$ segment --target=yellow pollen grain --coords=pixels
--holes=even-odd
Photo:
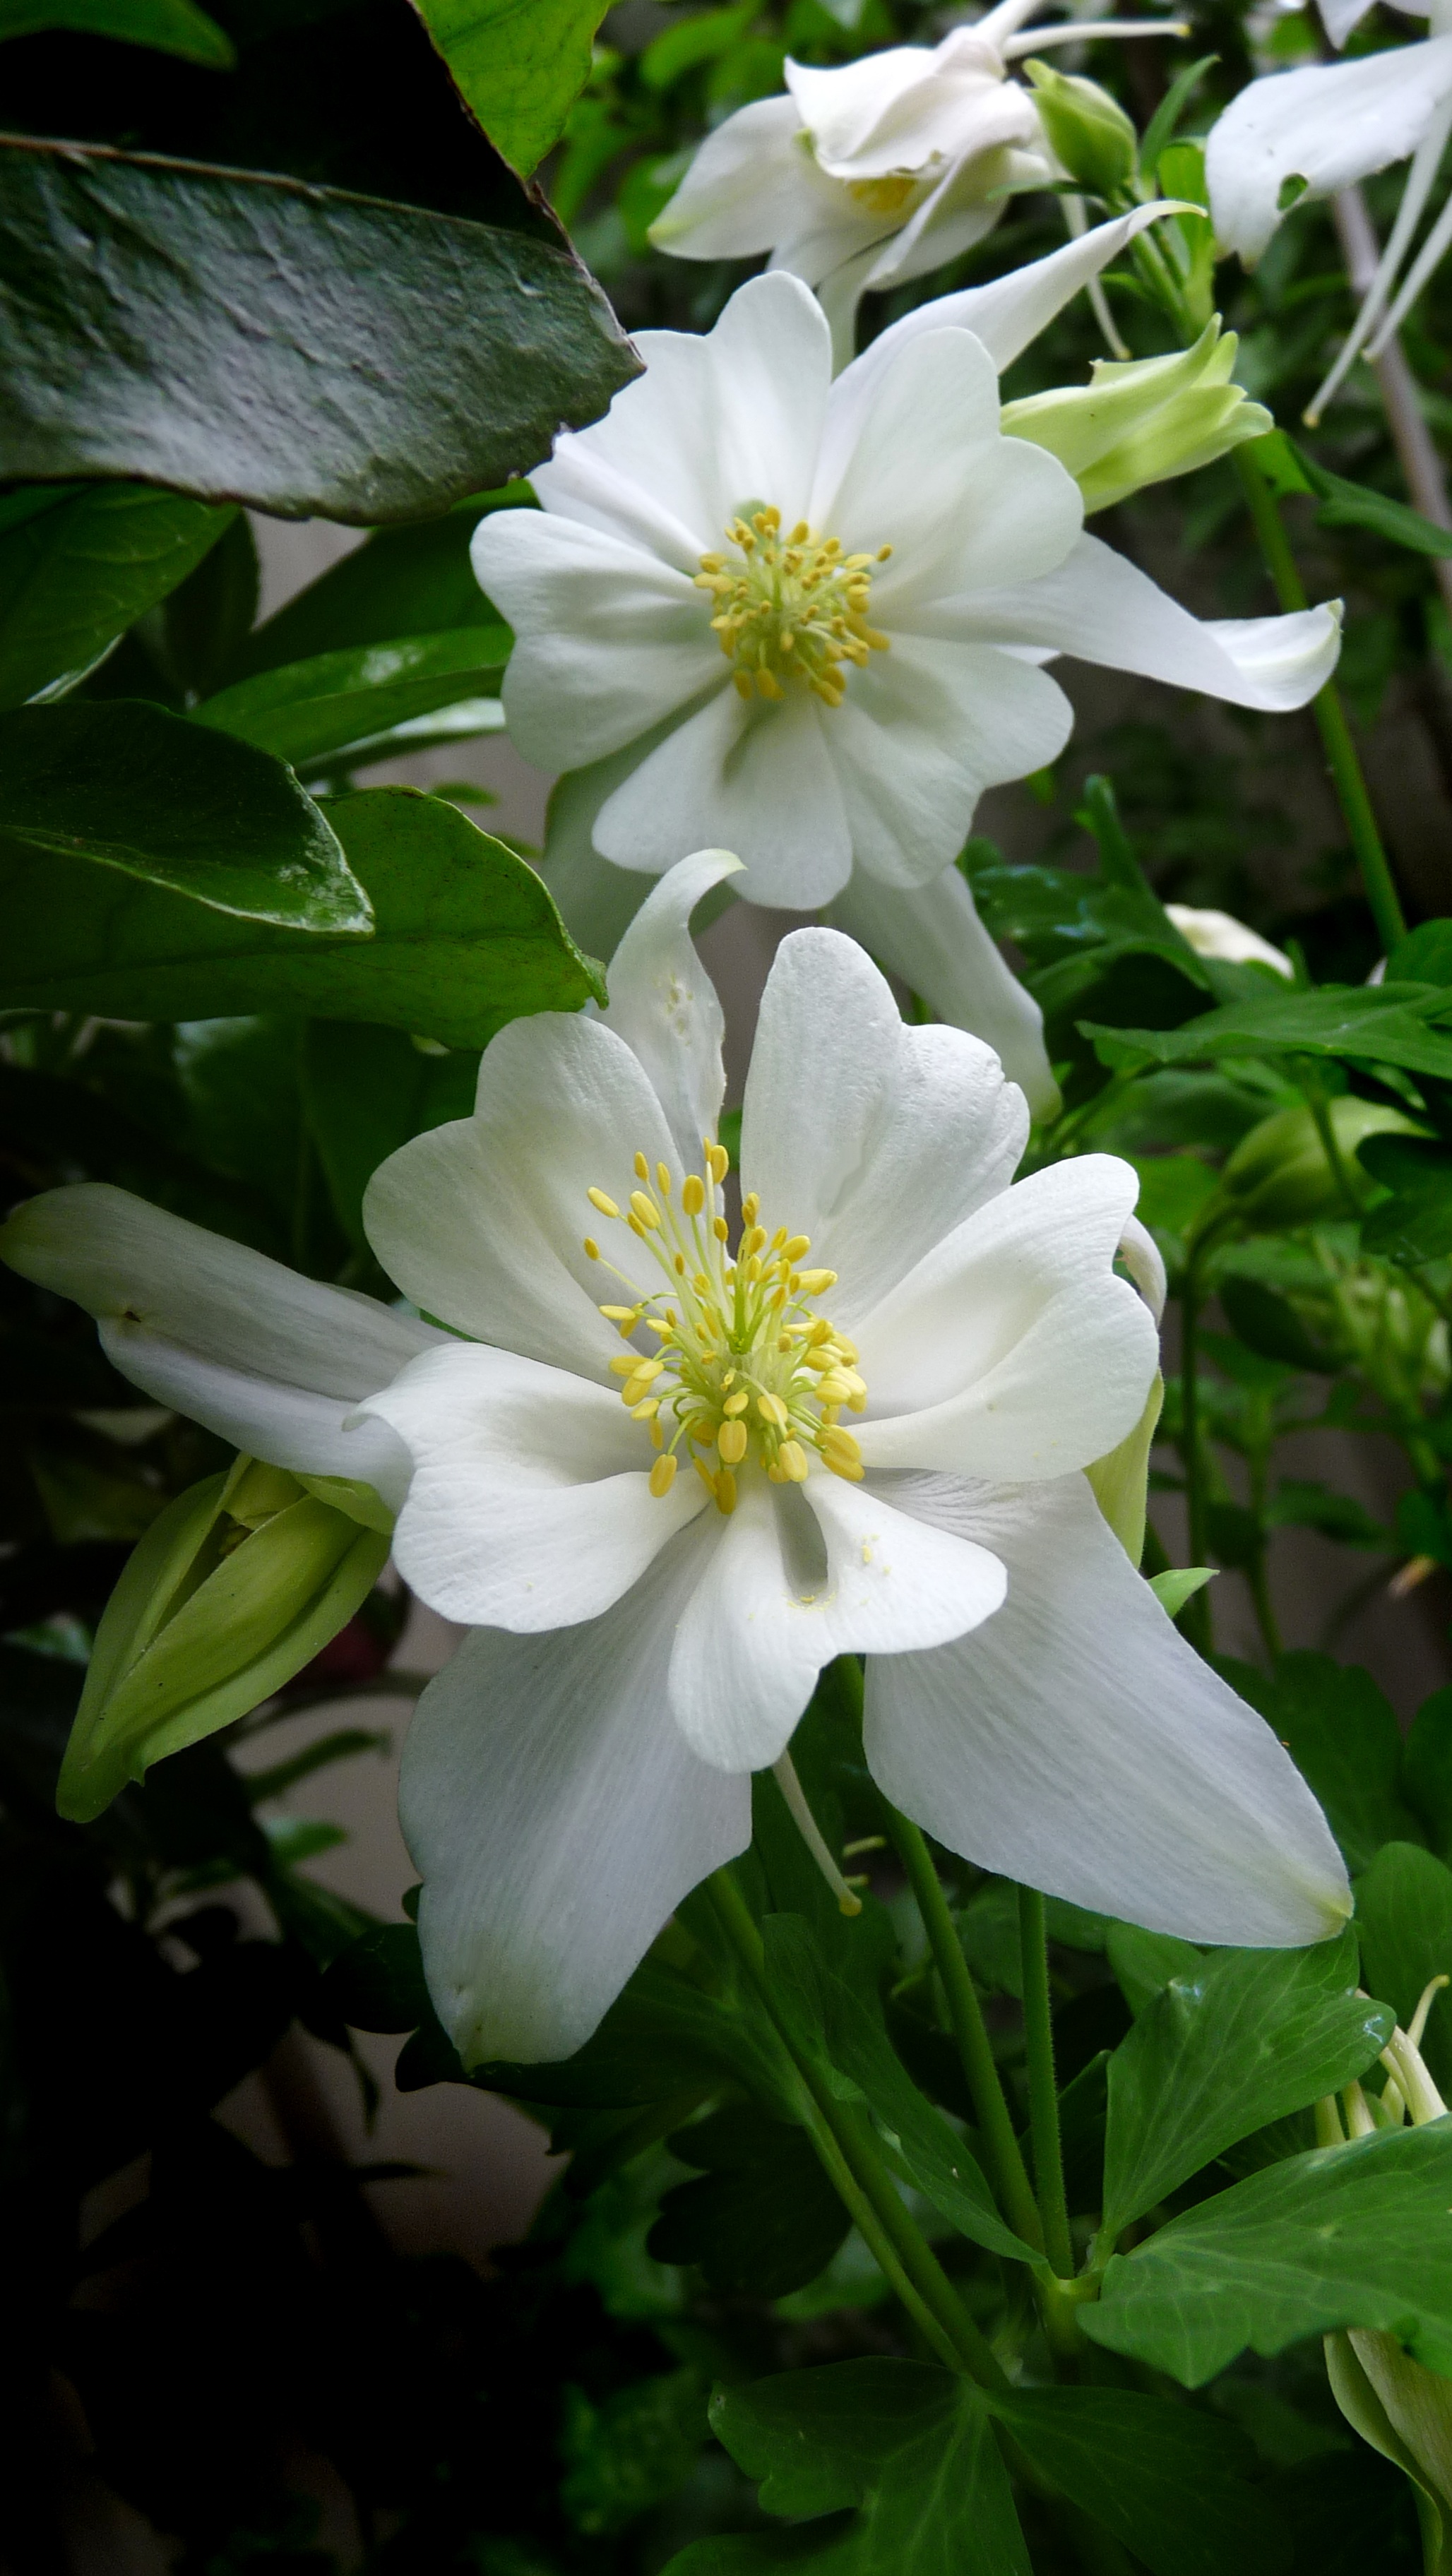
[[[677,1462],[674,1454],[666,1453],[657,1457],[650,1473],[649,1490],[654,1497],[661,1498],[670,1491],[677,1471]]]
[[[703,1183],[699,1175],[691,1174],[684,1183],[682,1193],[682,1206],[684,1214],[689,1218],[699,1215],[704,1207],[705,1195]]]
[[[611,1220],[619,1218],[621,1211],[615,1202],[601,1189],[591,1186],[586,1193],[590,1201],[600,1214]]]

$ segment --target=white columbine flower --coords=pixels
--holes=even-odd
[[[82,1185],[30,1202],[4,1232],[5,1258],[100,1315],[108,1351],[137,1382],[263,1456],[322,1472],[359,1474],[403,1495],[395,1553],[412,1587],[472,1634],[422,1698],[405,1749],[401,1819],[424,1885],[419,1922],[432,1995],[466,2060],[555,2058],[582,2043],[683,1894],[750,1840],[750,1772],[781,1763],[821,1666],[841,1652],[866,1654],[866,1758],[888,1797],[971,1860],[1085,1904],[1202,1941],[1299,1945],[1337,1929],[1351,1902],[1325,1819],[1272,1733],[1183,1642],[1103,1521],[1083,1471],[1139,1421],[1156,1364],[1155,1323],[1113,1262],[1132,1220],[1136,1175],[1117,1158],[1087,1154],[1010,1185],[1029,1120],[987,1047],[947,1027],[907,1027],[870,960],[840,933],[808,928],[783,944],[766,989],[744,1103],[742,1235],[732,1248],[719,1145],[721,1010],[686,935],[692,905],[736,863],[710,851],[677,868],[646,903],[613,962],[607,1014],[518,1019],[484,1053],[474,1117],[415,1138],[373,1176],[365,1218],[379,1260],[446,1334],[314,1282],[110,1189]]]
[[[1220,910],[1169,903],[1164,906],[1167,917],[1197,955],[1226,962],[1265,964],[1285,979],[1294,980],[1295,969],[1290,958],[1235,917]]]
[[[1036,1008],[980,926],[956,860],[983,789],[1043,768],[1063,749],[1073,723],[1071,703],[1043,666],[1062,652],[1257,708],[1301,707],[1331,672],[1340,639],[1335,611],[1201,624],[1126,559],[1084,532],[1079,486],[1055,456],[1001,430],[998,372],[1157,210],[1113,221],[1027,270],[921,308],[897,323],[834,381],[825,317],[800,280],[768,274],[739,289],[710,335],[642,334],[647,371],[592,428],[565,436],[533,479],[542,509],[495,513],[475,532],[474,567],[518,637],[503,687],[509,730],[527,760],[569,774],[552,807],[548,875],[576,936],[606,954],[652,874],[707,843],[740,853],[747,899],[803,911],[824,906],[946,1018],[988,1039],[1039,1112],[1056,1100]]]
[[[1254,81],[1233,102],[1209,134],[1206,175],[1215,229],[1221,242],[1249,263],[1260,257],[1287,207],[1301,196],[1325,198],[1402,159],[1412,163],[1393,230],[1348,340],[1305,415],[1314,425],[1362,347],[1377,356],[1452,243],[1452,202],[1442,210],[1389,304],[1439,167],[1452,125],[1452,0],[1430,0],[1430,9],[1395,0],[1410,15],[1431,16],[1428,40],[1362,56],[1344,64],[1303,67]],[[1332,41],[1341,46],[1372,0],[1321,0],[1321,13]]]
[[[771,268],[789,271],[817,289],[844,359],[851,356],[857,305],[864,292],[902,283],[956,258],[992,230],[1013,193],[1054,183],[1061,174],[1045,138],[1032,93],[1008,77],[1014,62],[1086,36],[1158,34],[1166,30],[1152,21],[1023,28],[1037,0],[1003,0],[974,24],[953,28],[936,47],[897,46],[832,69],[785,63],[786,95],[753,102],[726,119],[700,146],[677,192],[650,230],[653,244],[678,256],[705,260],[771,253]]]

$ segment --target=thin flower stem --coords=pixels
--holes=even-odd
[[[1044,1899],[1040,1892],[1021,1885],[1018,1898],[1024,2022],[1034,2169],[1045,2252],[1059,2280],[1071,2278],[1074,2266],[1063,2170],[1049,1981]]]
[[[1188,1255],[1181,1293],[1181,1449],[1185,1472],[1188,1527],[1188,1562],[1196,1567],[1207,1563],[1207,1499],[1205,1491],[1203,1440],[1200,1417],[1199,1346],[1201,1283],[1195,1248]],[[1180,1618],[1184,1632],[1202,1653],[1209,1651],[1212,1637],[1207,1595],[1203,1589],[1186,1604]]]
[[[1405,920],[1340,695],[1333,680],[1328,680],[1312,702],[1329,770],[1380,940],[1388,953],[1406,933]],[[1250,445],[1236,448],[1233,460],[1268,570],[1282,607],[1287,613],[1306,609],[1308,601],[1273,491]]]
[[[914,1893],[940,1977],[992,2179],[1005,2212],[1017,2233],[1038,2252],[1045,2241],[1032,2186],[1017,2140],[975,1986],[936,1870],[920,1828],[889,1805],[887,1811],[890,1829]]]
[[[939,2354],[986,2389],[1002,2391],[1008,2380],[989,2343],[967,2312],[932,2249],[905,2206],[863,2118],[834,2096],[815,2064],[798,2049],[772,1989],[759,1931],[733,1876],[723,1868],[706,1881],[706,1892],[721,1927],[790,2059],[817,2115],[811,2132],[821,2154],[823,2130],[834,2153],[821,2159],[860,2226],[867,2215],[863,2233],[894,2287]]]

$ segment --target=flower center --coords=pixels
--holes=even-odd
[[[838,1424],[841,1410],[862,1411],[867,1393],[854,1346],[815,1310],[815,1301],[835,1283],[834,1271],[799,1267],[810,1248],[808,1237],[779,1228],[768,1238],[754,1192],[743,1201],[742,1230],[734,1260],[728,1254],[729,1228],[719,1202],[729,1158],[720,1146],[705,1140],[703,1173],[687,1176],[676,1204],[667,1165],[657,1162],[653,1181],[645,1154],[634,1155],[637,1186],[623,1211],[603,1189],[589,1189],[590,1204],[607,1220],[624,1223],[662,1275],[662,1285],[643,1288],[612,1263],[604,1262],[629,1292],[630,1303],[603,1303],[599,1309],[627,1341],[642,1330],[652,1336],[652,1347],[627,1352],[609,1363],[628,1412],[645,1426],[658,1454],[651,1472],[651,1492],[660,1497],[671,1490],[681,1453],[688,1455],[723,1515],[737,1505],[737,1471],[754,1460],[774,1483],[803,1483],[814,1455],[833,1473],[855,1483],[863,1477],[858,1443]],[[586,1236],[584,1247],[591,1260],[605,1260],[598,1242]]]
[[[714,595],[718,607],[712,622],[742,698],[783,699],[788,681],[801,682],[832,708],[840,705],[846,688],[845,661],[865,666],[872,650],[887,651],[889,640],[866,622],[873,568],[889,556],[892,547],[844,557],[838,538],[818,538],[802,520],[783,538],[780,510],[764,505],[734,518],[725,530],[734,552],[703,554],[695,585]]]
[[[868,179],[848,182],[849,195],[869,213],[876,216],[888,216],[898,213],[917,195],[925,192],[922,174],[917,172],[899,172]],[[924,166],[931,172],[941,164],[942,155],[933,153]]]

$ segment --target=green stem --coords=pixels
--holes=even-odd
[[[1328,680],[1313,702],[1329,770],[1381,942],[1388,953],[1406,933],[1405,920],[1340,694],[1333,680]],[[1234,462],[1270,576],[1284,611],[1304,610],[1309,603],[1280,515],[1276,497],[1250,445],[1234,450]]]
[[[835,2097],[814,2062],[799,2051],[773,1991],[758,1928],[731,1872],[722,1868],[706,1881],[706,1891],[722,1930],[793,2065],[815,2116],[810,2130],[825,2167],[899,2296],[939,2355],[988,2390],[1002,2391],[1009,2383],[992,2349],[963,2305],[933,2251],[907,2210],[863,2117]]]
[[[977,1993],[939,1878],[921,1830],[888,1804],[888,1823],[915,1897],[938,1970],[993,2183],[1012,2226],[1036,2252],[1044,2243],[1037,2204],[1015,2133]]]
[[[1020,1886],[1018,1899],[1024,2022],[1034,2169],[1045,2251],[1058,2279],[1071,2278],[1074,2266],[1063,2171],[1043,1894]]]

